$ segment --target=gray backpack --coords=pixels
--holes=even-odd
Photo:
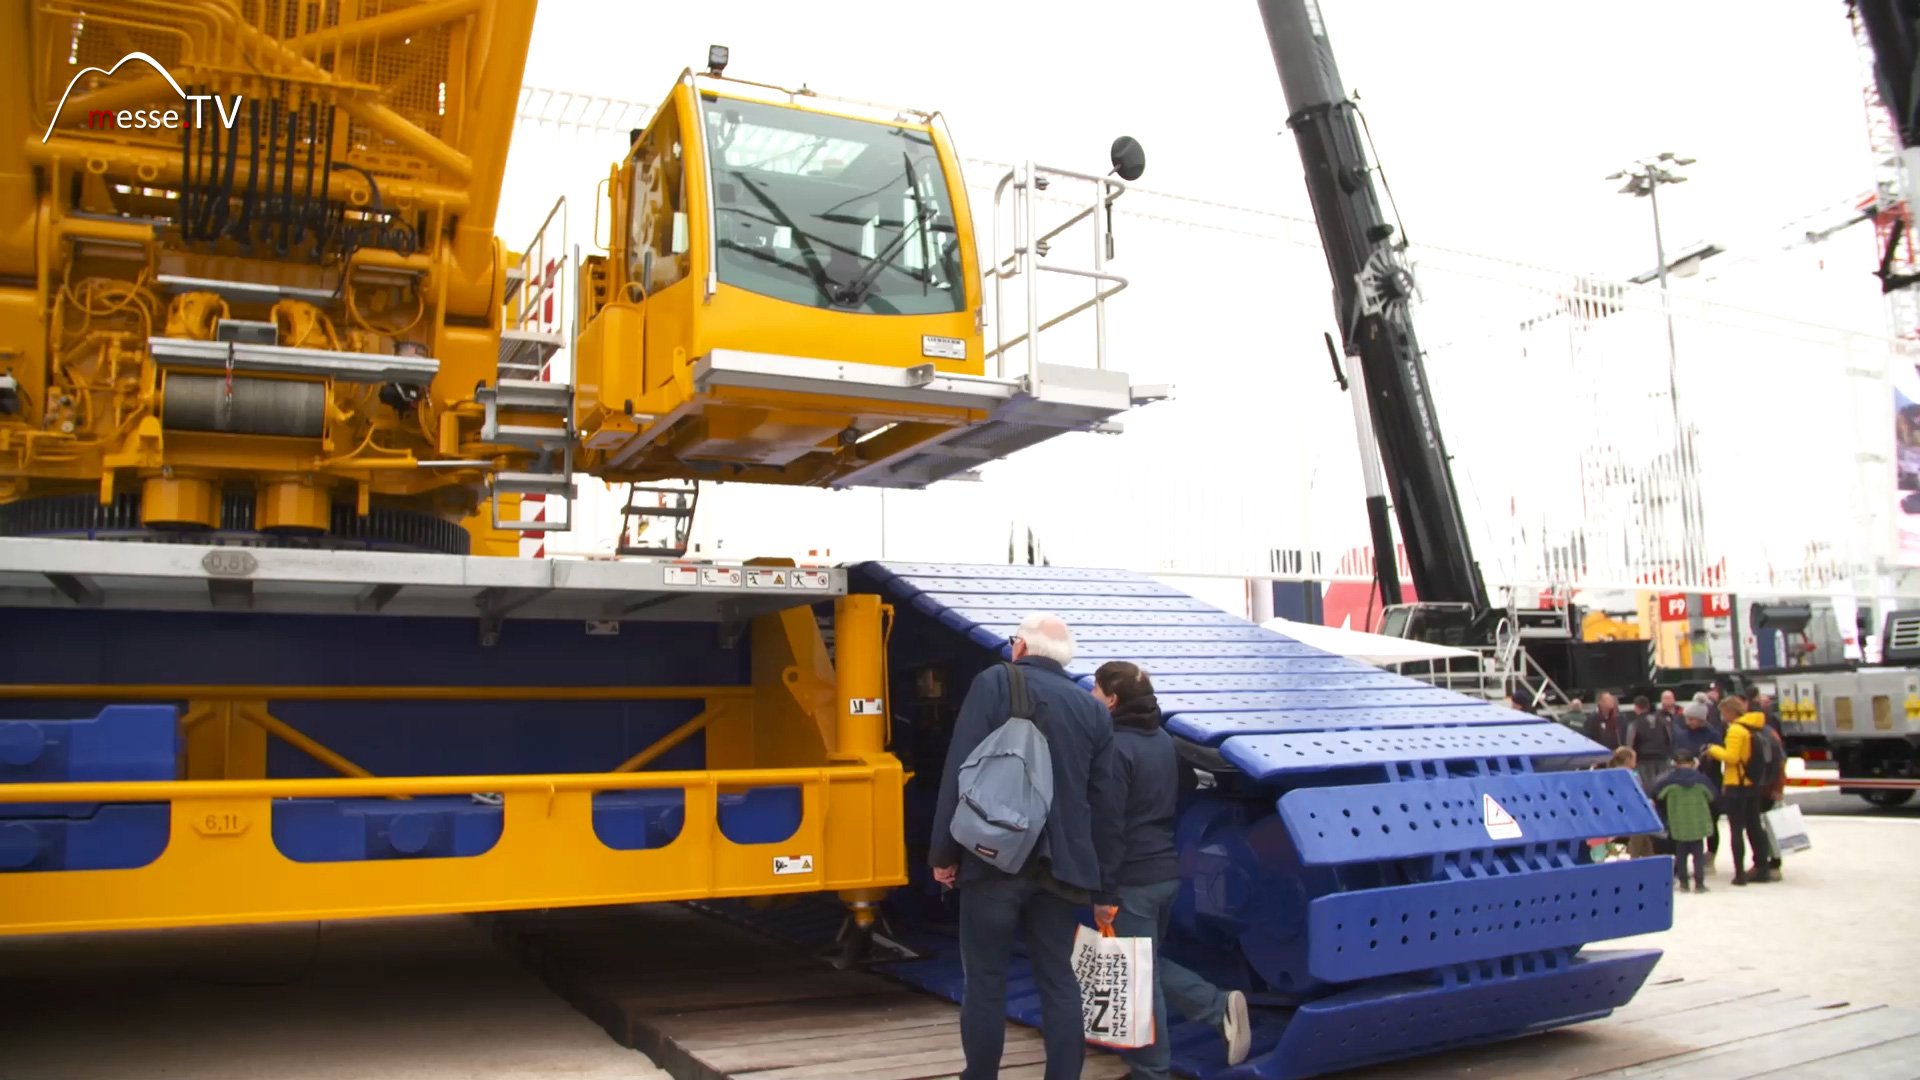
[[[967,757],[958,771],[958,799],[950,830],[960,846],[1005,873],[1019,873],[1040,842],[1053,795],[1051,759],[1047,736],[1036,722],[1023,671],[1015,665],[1006,663],[1011,703],[1009,719],[985,738]]]

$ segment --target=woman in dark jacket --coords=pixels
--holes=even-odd
[[[1148,675],[1134,664],[1113,660],[1096,670],[1093,694],[1111,709],[1114,728],[1114,762],[1125,801],[1125,856],[1117,878],[1118,907],[1096,906],[1096,919],[1123,937],[1152,937],[1155,949],[1155,1045],[1123,1053],[1134,1080],[1164,1080],[1170,1076],[1171,1045],[1166,1018],[1169,1006],[1190,1020],[1205,1022],[1219,1030],[1227,1044],[1227,1064],[1236,1065],[1245,1060],[1250,1048],[1250,1029],[1244,993],[1221,990],[1194,973],[1160,956],[1160,943],[1167,930],[1180,876],[1174,837],[1178,795],[1185,766],[1179,760],[1171,738],[1162,728],[1162,718]]]

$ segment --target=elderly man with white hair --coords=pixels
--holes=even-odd
[[[976,747],[1009,719],[1012,687],[1005,665],[990,665],[974,679],[957,716],[946,758],[929,852],[936,879],[959,890],[961,955],[965,972],[960,1035],[966,1062],[962,1080],[996,1080],[1004,1044],[1008,974],[1017,933],[1022,930],[1040,998],[1047,1080],[1079,1080],[1085,1051],[1080,993],[1071,965],[1077,909],[1094,901],[1111,904],[1124,851],[1124,794],[1114,774],[1113,727],[1107,710],[1065,672],[1075,650],[1072,632],[1058,615],[1042,613],[1027,616],[1009,640],[1009,655],[1023,675],[1037,726],[1046,737],[1054,790],[1038,845],[1017,872],[1006,873],[961,847],[950,832],[957,805],[960,767]]]

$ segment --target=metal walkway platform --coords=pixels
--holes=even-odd
[[[1029,611],[1055,611],[1073,627],[1079,654],[1068,670],[1085,686],[1106,659],[1136,660],[1154,676],[1169,731],[1187,743],[1189,760],[1210,762],[1214,784],[1184,806],[1177,833],[1185,881],[1166,955],[1222,985],[1244,989],[1257,1005],[1253,1059],[1228,1072],[1217,1037],[1199,1024],[1175,1024],[1176,1065],[1188,1075],[1289,1080],[1592,1020],[1626,1004],[1655,967],[1657,951],[1582,952],[1588,943],[1668,928],[1673,912],[1668,859],[1596,866],[1586,861],[1587,839],[1655,831],[1659,820],[1628,771],[1590,771],[1606,751],[1565,727],[1336,657],[1223,613],[1134,572],[1046,567],[865,564],[854,568],[850,588],[877,591],[900,608],[889,657],[894,675],[895,748],[919,777],[937,778],[945,747],[914,741],[920,715],[956,707],[975,674],[1006,655],[1008,636]],[[951,942],[952,907],[922,880],[919,893],[896,900],[909,944],[927,957],[886,971],[943,997],[959,998],[961,970]],[[815,948],[834,930],[818,916],[729,904],[716,911]],[[1013,995],[1010,1016],[1037,1023],[1036,1001]],[[909,815],[908,844],[924,844],[928,819]]]

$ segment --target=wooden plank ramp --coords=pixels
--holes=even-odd
[[[873,974],[834,970],[821,960],[767,937],[676,905],[647,905],[483,916],[480,922],[551,988],[623,1044],[645,1053],[677,1080],[956,1080],[962,1067],[956,1006]],[[1001,1077],[1005,1080],[1040,1080],[1045,1059],[1038,1031],[1009,1023]],[[1090,1049],[1083,1080],[1121,1080],[1125,1065],[1112,1054]]]
[[[1440,1076],[1482,1080],[1920,1080],[1920,1010],[1811,997],[1729,978],[1694,980],[1657,971],[1630,1004],[1601,1020],[1502,1042],[1338,1074],[1339,1080],[1425,1080]]]
[[[677,1080],[956,1080],[961,1068],[957,1006],[874,974],[837,970],[790,945],[681,906],[645,905],[479,916],[495,937],[558,993],[623,1044],[645,1053]],[[1341,1080],[1423,1080],[1438,1076],[1483,1080],[1920,1080],[1920,1010],[1822,999],[1732,978],[1692,980],[1659,970],[1633,1002],[1604,1019],[1526,1037],[1338,1074]],[[1009,1023],[1002,1079],[1041,1080],[1044,1057],[1037,1031]],[[1117,1056],[1089,1050],[1084,1080],[1120,1080],[1127,1072]]]

